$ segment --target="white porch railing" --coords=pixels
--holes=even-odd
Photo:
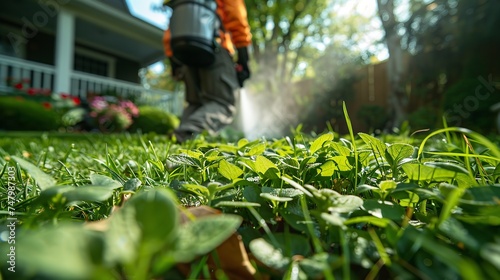
[[[0,90],[5,90],[11,82],[17,83],[23,81],[31,88],[52,89],[54,85],[55,68],[51,66],[43,64],[10,57],[2,55],[0,55]]]
[[[153,89],[148,89],[138,84],[132,83],[75,71],[71,75],[71,90],[70,94],[79,96],[80,98],[85,99],[89,93],[99,93],[112,92],[118,95],[126,98],[134,97],[141,104],[146,104],[161,108],[169,112],[179,116],[182,114],[184,99],[183,94]],[[0,54],[0,91],[10,90],[9,80],[16,82],[24,81],[25,85],[31,88],[46,89],[54,89],[55,70],[53,66],[43,64],[6,56]]]
[[[110,92],[126,98],[134,97],[139,102],[137,103],[150,105],[161,108],[178,116],[182,114],[184,99],[183,94],[179,94],[162,90],[152,89],[148,89],[143,86],[129,82],[115,80],[95,75],[74,71],[71,77],[71,93],[85,98],[90,93],[101,93]]]

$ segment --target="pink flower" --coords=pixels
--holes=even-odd
[[[96,96],[91,100],[90,105],[91,109],[96,111],[100,111],[105,110],[108,106],[109,105],[105,98],[100,96]]]
[[[119,106],[125,109],[125,111],[129,113],[132,117],[137,117],[139,114],[139,110],[136,105],[132,102],[128,100],[124,100],[126,101],[120,101]]]

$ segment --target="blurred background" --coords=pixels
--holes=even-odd
[[[496,118],[498,110],[494,105],[500,102],[498,87],[500,79],[500,0],[306,0],[283,1],[279,0],[247,0],[248,15],[253,34],[252,63],[252,77],[241,96],[239,124],[250,137],[283,135],[302,123],[302,130],[321,132],[329,127],[344,134],[347,130],[341,104],[345,101],[355,131],[388,132],[403,127],[412,131],[442,127],[444,115],[449,126],[462,126],[486,133],[497,133]],[[174,86],[168,76],[168,71],[160,72],[150,69],[144,82],[171,90]]]

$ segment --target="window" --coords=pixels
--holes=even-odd
[[[106,77],[114,77],[115,58],[92,51],[83,48],[77,47],[75,49],[74,66],[74,70]]]
[[[0,26],[0,55],[6,55],[12,57],[23,58],[25,57],[26,43],[26,39],[20,35],[18,30],[9,26]]]

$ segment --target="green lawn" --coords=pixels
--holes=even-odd
[[[0,133],[0,195],[2,276],[6,279],[186,279],[203,278],[230,279],[246,273],[257,279],[493,279],[500,274],[500,150],[498,143],[466,129],[448,128],[419,138],[402,135],[385,135],[377,137],[362,133],[340,136],[332,132],[314,136],[298,133],[286,138],[231,141],[203,136],[181,145],[171,143],[165,136],[129,134]],[[199,217],[194,207],[204,205],[220,210],[221,214]],[[238,244],[238,235],[245,249],[223,245]]]

